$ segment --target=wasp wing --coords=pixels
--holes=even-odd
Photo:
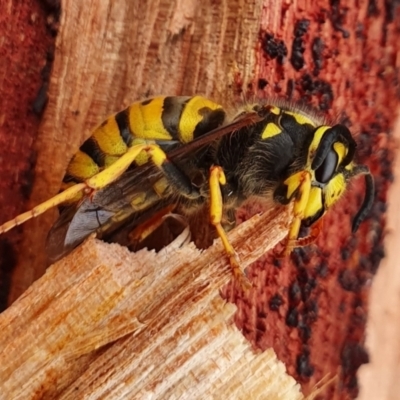
[[[48,233],[46,248],[50,261],[54,262],[67,254],[92,233],[96,232],[101,237],[117,229],[128,220],[134,225],[134,221],[139,219],[144,212],[150,209],[156,209],[158,204],[165,203],[165,199],[160,198],[152,188],[155,183],[164,177],[163,173],[154,166],[146,164],[140,167],[136,167],[125,172],[122,177],[105,188],[96,192],[90,197],[86,197],[77,205],[72,205],[62,210],[59,218]],[[141,203],[135,206],[132,199],[141,197]]]

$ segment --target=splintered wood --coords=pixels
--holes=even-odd
[[[300,385],[286,374],[284,365],[278,360],[272,350],[256,354],[232,322],[235,306],[223,301],[219,295],[219,288],[230,280],[231,272],[219,241],[203,252],[191,245],[181,246],[185,238],[185,232],[170,245],[157,254],[146,250],[133,253],[116,244],[106,244],[91,238],[69,256],[50,267],[44,276],[33,284],[10,308],[0,315],[0,380],[2,384],[0,399],[20,399],[45,398],[76,399],[85,397],[114,399],[169,398],[244,398],[301,399]],[[230,233],[230,238],[234,246],[242,251],[239,255],[245,267],[283,238],[287,229],[288,213],[280,208],[248,220]]]

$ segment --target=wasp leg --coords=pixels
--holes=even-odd
[[[234,277],[240,282],[243,288],[248,289],[252,286],[242,271],[240,265],[237,254],[228,239],[225,231],[221,224],[223,211],[223,203],[220,185],[226,184],[226,177],[221,167],[217,166],[213,166],[210,170],[209,184],[210,188],[210,213],[211,223],[215,228],[223,244],[225,251],[228,256]]]
[[[43,213],[48,210],[61,204],[67,201],[72,199],[80,193],[84,191],[87,187],[85,183],[81,183],[72,186],[63,192],[60,193],[48,200],[42,203],[30,210],[17,216],[17,217],[7,222],[0,226],[0,234],[4,233],[8,231],[16,226],[20,225],[29,220]]]
[[[131,246],[134,248],[140,243],[144,241],[147,238],[161,226],[165,221],[165,217],[169,214],[176,208],[176,204],[172,204],[162,209],[156,213],[148,220],[139,225],[135,228],[128,234],[128,238]]]
[[[312,225],[310,234],[304,237],[296,239],[290,242],[290,246],[288,243],[286,246],[286,250],[290,253],[294,248],[299,247],[303,247],[308,246],[313,243],[315,242],[319,235],[322,230],[323,224],[323,219],[321,218],[316,222]]]
[[[123,174],[142,151],[148,153],[152,162],[161,170],[163,171],[169,182],[171,184],[183,195],[188,198],[198,198],[200,195],[196,187],[192,185],[189,178],[172,163],[167,157],[166,153],[156,144],[144,144],[142,145],[135,145],[128,149],[128,151],[110,166],[86,181],[87,187],[93,191],[103,188],[118,179]]]
[[[301,222],[304,218],[304,213],[309,199],[311,188],[311,174],[307,171],[301,171],[287,178],[284,183],[288,188],[287,197],[290,198],[295,193],[295,197],[293,211],[294,216],[288,234],[286,248],[284,254],[287,257],[296,245],[301,225]]]
[[[141,144],[130,147],[127,152],[111,165],[95,175],[81,183],[72,186],[48,200],[28,211],[7,222],[0,226],[0,234],[4,233],[13,228],[45,212],[50,209],[59,205],[75,199],[78,194],[83,192],[91,197],[96,190],[100,190],[116,180],[125,172],[142,151],[148,153],[152,162],[164,172],[169,182],[178,189],[180,193],[188,198],[194,199],[200,196],[198,189],[192,185],[189,178],[174,165],[167,157],[163,150],[157,144]]]

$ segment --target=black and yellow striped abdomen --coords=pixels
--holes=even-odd
[[[144,141],[167,142],[180,142],[184,144],[220,126],[225,122],[226,114],[221,106],[201,96],[187,97],[179,96],[160,97],[162,96],[134,103],[124,110],[110,117],[95,129],[92,134],[81,146],[78,152],[74,155],[69,164],[63,180],[61,191],[76,183],[85,181],[120,158],[133,145]],[[147,161],[147,157],[144,153],[135,162],[139,164]]]

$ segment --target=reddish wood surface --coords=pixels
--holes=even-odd
[[[24,205],[30,196],[35,177],[35,166],[37,153],[34,146],[40,121],[40,104],[44,99],[51,69],[51,63],[54,52],[54,34],[49,18],[49,8],[37,0],[29,0],[22,2],[18,2],[11,0],[0,1],[0,29],[2,36],[0,47],[0,173],[0,221],[5,221],[24,211]],[[11,283],[11,275],[17,264],[19,253],[14,246],[21,238],[21,234],[16,231],[7,235],[0,237],[0,309],[5,308]]]
[[[355,134],[359,145],[359,160],[370,167],[376,181],[376,201],[369,218],[354,236],[351,232],[351,220],[361,203],[363,180],[357,180],[341,202],[324,218],[324,229],[315,246],[294,251],[290,262],[276,260],[272,252],[249,268],[249,275],[257,287],[248,295],[233,287],[226,289],[226,296],[240,307],[235,321],[254,346],[263,349],[273,347],[280,359],[284,359],[290,373],[303,383],[305,393],[324,376],[339,376],[336,387],[331,389],[330,398],[354,398],[358,395],[357,370],[360,365],[368,362],[368,354],[364,346],[370,284],[384,254],[383,244],[387,189],[392,180],[391,164],[394,146],[389,136],[395,120],[399,99],[398,33],[400,28],[400,16],[399,9],[382,1],[350,3],[303,1],[294,6],[282,5],[282,13],[272,13],[268,6],[264,7],[257,64],[258,94],[269,96],[274,95],[311,102],[329,117],[347,123]]]
[[[186,399],[253,399],[304,400],[300,385],[286,373],[284,364],[276,359],[274,351],[254,352],[250,344],[233,324],[234,305],[224,301],[219,294],[219,288],[231,279],[231,270],[224,257],[222,244],[217,242],[202,253],[192,245],[181,247],[185,234],[159,253],[141,250],[135,254],[116,244],[107,244],[90,237],[82,246],[55,264],[0,316],[0,399],[67,399],[102,398],[119,400],[152,398],[157,399],[181,398]],[[243,224],[229,234],[232,244],[246,250],[240,255],[244,267],[259,257],[265,248],[270,248],[285,237],[290,214],[288,209],[276,208]],[[260,226],[264,226],[264,234],[260,235]]]

